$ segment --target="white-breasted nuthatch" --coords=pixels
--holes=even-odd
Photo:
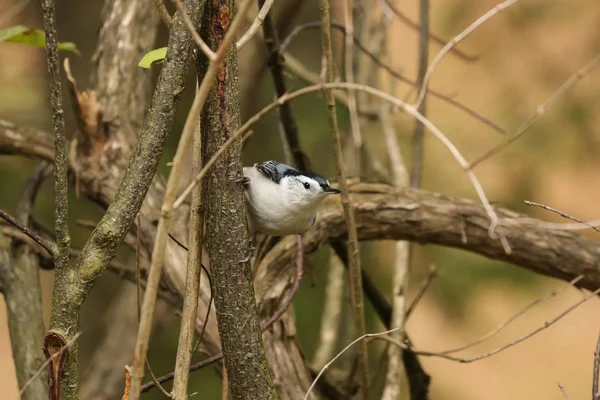
[[[302,172],[288,165],[272,161],[267,161],[252,166],[243,168],[246,186],[245,194],[249,226],[252,232],[259,232],[273,236],[280,236],[305,233],[315,222],[319,205],[327,195],[340,193],[341,191],[331,187],[329,181],[321,175],[311,172]]]

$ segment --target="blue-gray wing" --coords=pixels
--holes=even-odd
[[[299,172],[291,166],[271,160],[261,163],[255,164],[256,169],[262,173],[266,177],[272,180],[273,182],[278,183],[280,182],[281,178],[287,175],[297,174]]]

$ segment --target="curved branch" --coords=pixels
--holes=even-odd
[[[21,155],[29,157],[34,157],[54,163],[54,148],[52,136],[47,132],[29,128],[20,127],[8,121],[0,120],[0,154],[7,155]]]
[[[356,213],[359,240],[407,240],[427,244],[434,244],[467,250],[494,259],[505,261],[544,275],[564,280],[570,280],[579,275],[585,276],[576,286],[594,290],[600,286],[600,243],[569,232],[544,228],[539,221],[503,208],[496,208],[500,223],[513,251],[507,255],[500,242],[488,236],[489,220],[483,207],[470,200],[445,196],[427,191],[412,189],[399,190],[386,185],[374,184],[358,184],[351,187],[352,194],[352,206]],[[274,303],[285,297],[285,287],[274,284],[276,280],[291,279],[294,272],[289,266],[296,258],[294,238],[285,238],[267,254],[258,268],[255,280],[263,283],[256,289],[260,315],[265,316],[265,310],[275,307]],[[325,204],[316,224],[303,238],[305,253],[309,254],[328,241],[344,239],[347,235],[341,205],[337,199],[329,199]]]

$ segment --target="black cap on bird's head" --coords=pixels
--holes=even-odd
[[[341,193],[341,190],[337,189],[331,187],[329,181],[321,175],[317,173],[300,171],[288,165],[276,162],[277,161],[268,161],[254,165],[264,176],[279,184],[282,178],[289,177],[306,177],[315,181],[322,189],[322,194],[336,194]]]

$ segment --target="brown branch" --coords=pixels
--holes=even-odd
[[[0,209],[0,217],[18,229],[38,244],[47,251],[50,256],[54,257],[56,250],[56,246],[49,243],[38,234],[31,229],[21,223],[4,211]]]
[[[587,226],[595,230],[595,231],[600,232],[600,228],[597,227],[588,222],[582,220],[572,216],[566,213],[546,205],[541,204],[534,202],[526,200],[523,202],[528,205],[539,207],[558,214],[564,218],[572,220]]]
[[[265,331],[272,325],[280,319],[290,306],[299,288],[300,282],[302,278],[304,271],[304,261],[302,241],[302,236],[297,234],[297,248],[298,254],[296,262],[296,275],[291,289],[287,296],[286,300],[284,300],[281,307],[277,311],[274,315],[265,322],[261,324],[261,331]]]
[[[169,28],[171,27],[172,18],[169,13],[164,3],[164,0],[153,0],[153,1],[158,12],[164,24]]]
[[[507,254],[500,243],[488,236],[489,221],[483,208],[471,200],[449,197],[421,190],[411,189],[398,190],[386,185],[370,184],[357,184],[351,187],[353,206],[357,216],[359,239],[364,240],[408,240],[424,244],[435,244],[463,249],[494,259],[506,261],[544,275],[569,281],[580,275],[585,276],[576,286],[592,290],[600,286],[600,247],[597,242],[570,232],[546,229],[539,226],[532,217],[523,222],[507,224],[503,222],[518,221],[525,216],[503,208],[495,208],[505,233],[513,248],[513,253]],[[323,204],[318,222],[303,238],[305,253],[310,255],[321,243],[345,239],[347,234],[341,205],[334,199],[329,199]],[[295,241],[285,237],[262,260],[258,270],[266,269],[281,279],[294,276],[288,267],[295,259]],[[268,299],[278,299],[283,289],[271,285],[265,286],[265,292],[257,292],[257,299],[260,306]]]
[[[188,254],[185,293],[175,367],[175,379],[173,385],[173,399],[187,400],[188,396],[187,391],[190,364],[193,353],[193,344],[198,306],[198,301],[202,268],[202,249],[204,221],[203,217],[201,184],[192,191],[188,241],[190,248]],[[202,168],[202,143],[200,126],[198,126],[193,138],[192,173],[198,173]]]
[[[335,98],[331,89],[324,88],[328,117],[329,127],[332,138],[333,148],[337,169],[338,182],[342,191],[341,196],[347,228],[349,245],[348,249],[350,296],[356,334],[361,335],[365,333],[365,322],[359,249],[355,216],[351,202],[352,201],[346,182],[341,142],[335,107]],[[329,0],[320,0],[319,5],[322,24],[322,46],[323,68],[325,76],[325,83],[332,83],[334,80],[330,22],[330,7]],[[362,381],[361,387],[362,399],[368,399],[368,387],[369,383],[368,370],[368,358],[366,342],[359,347],[357,358],[356,370]]]
[[[284,51],[280,46],[278,34],[270,15],[266,15],[263,26],[264,41],[268,54],[267,63],[270,69],[277,97],[284,95],[287,91],[284,75],[284,60],[281,53]],[[290,103],[283,103],[278,107],[279,116],[288,144],[296,165],[298,169],[305,171],[311,171],[310,161],[307,156],[302,150],[300,143],[297,124],[292,114]],[[264,0],[258,0],[259,7],[262,7]]]
[[[385,8],[389,9],[400,21],[414,30],[418,32],[422,32],[423,21],[420,25],[414,22],[403,13],[396,7],[392,1],[386,0],[378,0],[384,4]],[[473,62],[478,60],[478,57],[467,54],[460,50],[455,48],[451,48],[450,52],[462,59],[469,62]],[[439,37],[429,32],[428,38],[434,41],[441,46],[445,46],[447,42]]]
[[[473,168],[480,163],[496,154],[523,135],[536,120],[543,115],[548,108],[563,94],[578,81],[590,73],[594,69],[600,65],[600,54],[598,54],[586,65],[568,78],[551,96],[544,103],[537,107],[536,111],[518,127],[516,131],[500,143],[487,151],[470,162],[470,168]]]
[[[566,400],[571,400],[566,391],[563,385],[558,382],[558,385],[565,399]],[[597,399],[592,399],[595,400]]]
[[[422,298],[429,287],[434,278],[438,275],[438,271],[436,267],[432,265],[429,272],[427,276],[417,290],[415,296],[410,304],[407,308],[405,318],[405,324],[410,317],[413,313]]]
[[[450,96],[441,93],[428,88],[427,93],[432,96],[440,99],[453,106],[458,108],[474,118],[489,126],[500,133],[506,134],[506,131],[488,118],[483,116],[467,106],[455,100]],[[415,88],[420,89],[418,83],[407,78],[395,70],[367,48],[358,38],[354,37],[354,44],[374,63],[395,78]],[[281,53],[285,53],[293,38],[303,30],[321,28],[321,22],[317,21],[297,26],[283,42],[280,49]],[[297,65],[298,61],[290,55],[286,53],[285,57],[288,61],[289,67],[302,78],[314,84],[318,83],[318,79],[315,79],[310,75],[306,73],[300,73],[301,71]],[[346,34],[346,30],[344,26],[334,22],[330,23],[331,28]],[[344,98],[344,104],[348,106],[348,99]],[[366,110],[359,110],[363,115]]]
[[[52,136],[46,132],[33,129],[20,127],[10,122],[4,120],[0,120],[0,154],[15,155],[20,155],[39,158],[50,162],[54,162],[54,149]]]

